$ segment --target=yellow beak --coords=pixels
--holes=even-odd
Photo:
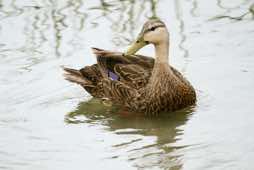
[[[148,45],[148,42],[144,41],[143,36],[139,36],[136,41],[135,41],[132,43],[124,54],[127,55],[131,55],[135,54],[138,50],[147,45]]]

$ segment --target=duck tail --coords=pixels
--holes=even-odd
[[[64,71],[64,75],[63,73],[65,79],[71,82],[76,83],[84,87],[94,87],[93,83],[84,77],[80,71],[81,70],[71,69],[73,68],[62,67]]]

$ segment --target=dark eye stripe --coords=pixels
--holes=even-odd
[[[156,25],[158,26],[151,27],[151,28],[146,30],[145,33],[151,31],[153,31],[160,27],[166,27],[163,25]]]
[[[150,28],[150,31],[154,31],[156,28],[157,27],[154,27]]]

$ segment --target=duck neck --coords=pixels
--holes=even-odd
[[[171,72],[168,61],[169,53],[169,43],[167,42],[159,44],[155,44],[155,55],[156,55],[154,67],[152,73],[151,79],[152,85],[151,87],[156,86],[158,85],[156,84],[159,80],[159,82],[163,81],[164,78],[165,80],[165,76],[166,76]]]
[[[155,60],[155,64],[161,64],[165,65],[164,64],[168,65],[169,48],[169,43],[167,40],[166,42],[158,44],[155,44],[155,53],[156,57]]]

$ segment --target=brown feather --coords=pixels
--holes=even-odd
[[[66,79],[72,82],[79,84],[87,90],[93,97],[100,98],[108,98],[114,102],[122,105],[132,111],[146,113],[146,115],[155,115],[162,111],[173,111],[194,104],[196,100],[196,95],[194,89],[189,82],[185,79],[183,75],[174,68],[166,65],[155,64],[155,60],[153,58],[139,55],[132,55],[124,56],[123,53],[107,51],[93,47],[93,51],[97,58],[97,63],[91,66],[87,66],[79,70],[64,68],[67,73]],[[108,69],[120,77],[120,81],[111,80],[107,73]]]

